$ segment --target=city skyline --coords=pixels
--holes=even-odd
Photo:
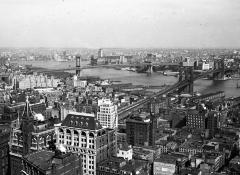
[[[190,48],[239,48],[240,42],[237,37],[240,30],[240,14],[239,10],[240,4],[237,0],[196,0],[198,1],[184,0],[180,1],[174,0],[163,0],[159,1],[155,0],[145,1],[147,0],[129,1],[125,0],[117,1],[103,0],[99,1],[95,0],[88,1],[62,0],[55,0],[49,2],[45,0],[37,1],[23,0],[19,2],[15,0],[4,0],[0,8],[2,26],[0,30],[0,47],[65,47],[69,48],[73,47],[90,48]]]

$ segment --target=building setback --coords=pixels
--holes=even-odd
[[[62,145],[66,148],[67,152],[77,153],[82,159],[82,167],[84,175],[96,175],[96,171],[97,163],[107,159],[113,155],[116,155],[116,134],[114,129],[104,128],[101,126],[99,122],[94,115],[90,114],[82,113],[78,113],[74,113],[68,114],[64,120],[61,124],[55,126],[56,138],[56,145],[58,146]]]

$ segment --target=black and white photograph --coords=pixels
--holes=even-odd
[[[240,0],[0,0],[0,175],[240,175]]]

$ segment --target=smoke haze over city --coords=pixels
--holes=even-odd
[[[240,1],[236,0],[135,0],[50,0],[38,0],[34,1],[30,0],[2,0],[0,8],[0,19],[1,23],[0,34],[0,47],[85,47],[89,48],[110,47],[136,47],[179,48],[183,47],[200,48],[212,47],[217,48],[231,48],[239,46],[240,41],[237,37],[240,31]]]

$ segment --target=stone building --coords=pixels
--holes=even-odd
[[[116,155],[116,135],[115,130],[107,128],[103,128],[99,122],[93,114],[80,113],[76,112],[74,113],[68,114],[61,124],[55,125],[56,141],[56,146],[62,145],[66,148],[67,152],[75,153],[81,156],[83,173],[85,175],[96,175],[96,168],[98,163],[108,158],[113,155]]]

